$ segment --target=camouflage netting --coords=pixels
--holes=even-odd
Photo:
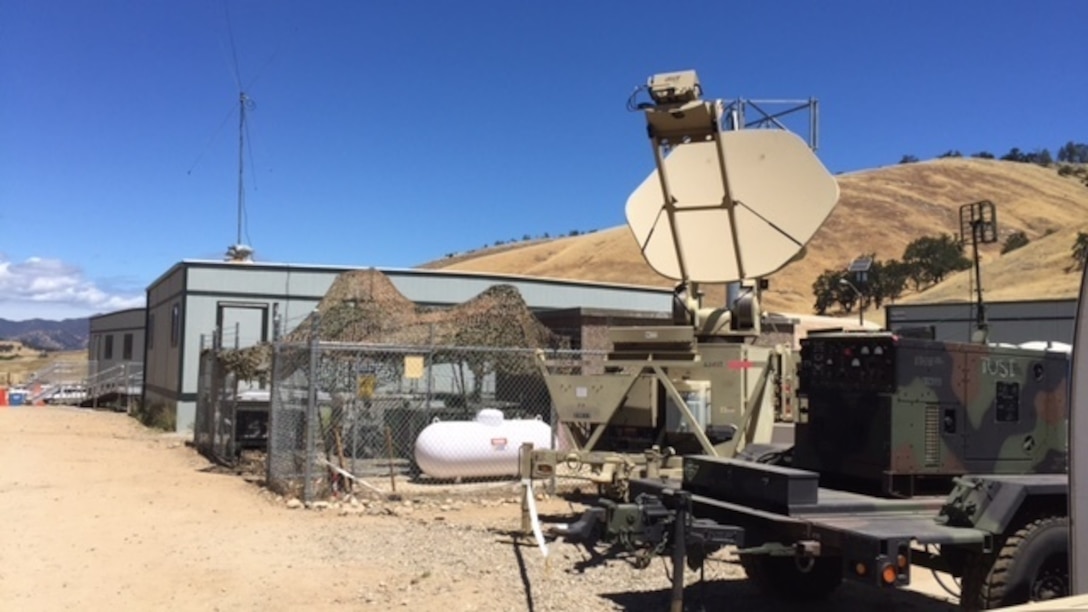
[[[419,307],[400,293],[389,279],[377,269],[346,272],[339,275],[317,307],[297,328],[282,339],[287,343],[300,344],[309,342],[316,322],[319,340],[329,342],[360,343],[405,346],[517,348],[569,348],[569,340],[553,332],[537,320],[516,288],[510,285],[492,286],[467,302],[448,308]],[[219,352],[219,359],[227,369],[241,379],[253,379],[268,372],[271,365],[271,345],[263,344],[243,349],[224,349]]]
[[[218,358],[225,371],[235,374],[236,378],[240,380],[253,380],[269,372],[271,365],[271,351],[268,345],[262,344],[241,349],[226,349],[219,351]]]

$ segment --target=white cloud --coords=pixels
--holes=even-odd
[[[59,260],[36,257],[31,257],[22,262],[13,262],[0,255],[0,317],[11,319],[73,317],[79,317],[143,306],[145,301],[144,292],[124,291],[111,291],[101,288],[85,277],[80,268]]]

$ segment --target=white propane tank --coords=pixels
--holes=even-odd
[[[415,442],[414,455],[416,463],[424,474],[436,478],[459,478],[517,476],[519,469],[519,448],[523,442],[532,442],[535,448],[551,448],[551,427],[541,420],[505,420],[502,411],[495,409],[482,409],[472,421],[433,422],[421,431]]]

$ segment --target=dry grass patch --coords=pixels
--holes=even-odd
[[[986,295],[992,299],[1025,299],[1073,295],[1069,288],[1080,280],[1065,271],[1075,231],[1088,226],[1088,190],[1073,176],[1060,177],[1056,168],[995,160],[948,158],[850,173],[838,177],[842,195],[839,204],[811,241],[804,257],[790,264],[771,277],[771,289],[764,296],[764,306],[771,311],[810,313],[813,305],[812,282],[824,269],[843,268],[856,256],[873,251],[881,259],[899,258],[908,243],[924,235],[957,234],[959,205],[988,198],[996,204],[1001,241],[1014,231],[1024,231],[1033,244],[1000,257],[1000,243],[984,247],[980,253],[987,264],[982,277],[994,289]],[[588,234],[556,239],[493,252],[483,251],[444,265],[442,261],[426,264],[436,268],[654,286],[671,286],[675,283],[657,274],[645,263],[630,232],[623,225]],[[926,301],[930,296],[968,295],[956,285],[958,274],[935,288],[903,301]],[[620,215],[626,194],[618,194],[614,202],[604,203]],[[710,287],[707,297],[720,302],[723,292],[720,287]],[[991,270],[991,262],[1006,262]]]

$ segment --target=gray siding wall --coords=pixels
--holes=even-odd
[[[98,372],[107,370],[124,362],[142,362],[144,358],[146,309],[140,308],[91,317],[88,349],[89,375],[93,376]],[[125,353],[126,343],[130,348],[130,354]],[[107,353],[107,347],[113,349]]]
[[[986,312],[990,330],[990,342],[1019,344],[1030,341],[1050,341],[1072,343],[1076,308],[1076,300],[1042,300],[1038,301],[998,302],[987,304]],[[943,303],[942,304],[892,305],[887,308],[888,329],[896,330],[900,328],[931,325],[935,327],[937,340],[968,341],[975,325],[976,309],[972,303]]]
[[[425,304],[456,304],[469,300],[497,283],[507,283],[516,286],[528,305],[535,309],[549,309],[578,307],[629,310],[643,312],[668,312],[671,308],[671,293],[666,289],[561,281],[523,277],[500,277],[471,273],[383,269],[396,288],[412,301]],[[224,264],[196,262],[190,270],[188,291],[216,294],[238,294],[269,297],[300,296],[320,300],[339,274],[354,268],[316,268],[281,266],[261,267],[257,264]],[[300,320],[308,313],[288,312],[286,318]]]
[[[175,266],[148,289],[147,310],[146,352],[144,370],[145,403],[151,405],[168,397],[172,402],[180,391],[180,356],[184,326],[184,310],[183,306],[185,286],[186,268],[180,264]]]

